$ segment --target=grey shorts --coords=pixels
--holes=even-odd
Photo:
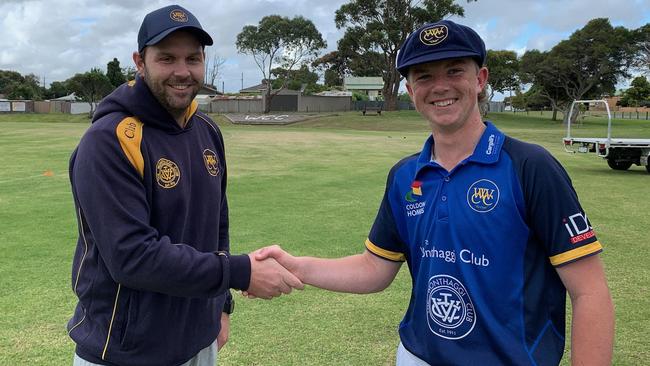
[[[196,355],[191,359],[179,366],[213,366],[217,365],[218,354],[217,350],[217,341],[215,340],[211,345],[203,349]],[[102,366],[97,364],[89,362],[83,359],[76,354],[75,353],[73,362],[73,366]]]
[[[429,364],[416,356],[410,352],[405,348],[400,341],[397,351],[396,360],[396,366],[429,366]]]

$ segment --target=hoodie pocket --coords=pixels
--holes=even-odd
[[[122,328],[121,347],[124,351],[135,347],[134,340],[135,327],[137,327],[138,303],[138,291],[130,291],[126,306],[126,315],[123,324]]]

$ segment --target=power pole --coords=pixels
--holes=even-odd
[[[241,74],[241,89],[244,89],[243,78],[243,71]]]

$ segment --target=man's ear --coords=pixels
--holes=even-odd
[[[405,78],[406,82],[405,84],[407,91],[408,94],[412,101],[414,100],[413,95],[413,91],[411,86],[408,80],[408,78]]]
[[[478,76],[478,81],[480,90],[484,90],[487,84],[489,76],[489,72],[487,68],[485,67],[481,67],[478,71],[477,78]]]
[[[138,73],[143,76],[145,72],[143,55],[139,52],[135,51],[132,56],[133,58],[134,63]]]

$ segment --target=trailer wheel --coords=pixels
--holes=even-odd
[[[610,168],[614,170],[626,170],[630,168],[632,164],[632,162],[628,161],[622,161],[618,162],[613,159],[609,159],[608,158],[607,163]]]
[[[650,172],[650,164],[648,164],[647,166],[646,164],[646,169],[649,174]]]

